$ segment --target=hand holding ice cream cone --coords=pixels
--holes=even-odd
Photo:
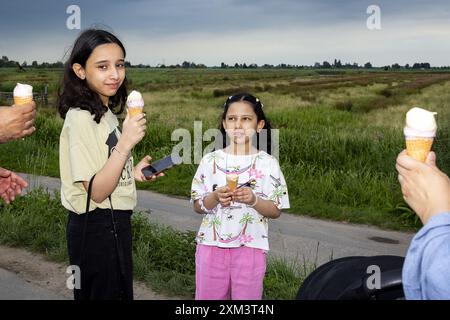
[[[130,117],[132,117],[142,113],[143,111],[144,105],[144,101],[140,92],[133,90],[128,96],[126,103],[127,103],[128,112],[130,115]]]
[[[404,132],[407,150],[407,154],[418,161],[425,162],[426,158],[431,149],[436,133],[437,127],[435,119],[436,112],[431,112],[421,108],[414,107],[407,112],[406,117],[406,125],[404,128]]]
[[[32,102],[33,100],[33,87],[29,85],[25,84],[17,83],[17,84],[14,89],[13,94],[14,100],[14,104],[17,106],[24,105]]]
[[[230,190],[231,194],[232,193],[236,190],[238,183],[239,176],[236,174],[231,173],[227,173],[226,176],[226,181],[227,185]],[[232,198],[233,200],[233,197]]]

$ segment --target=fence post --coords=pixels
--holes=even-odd
[[[48,84],[46,84],[44,88],[44,95],[43,97],[45,106],[49,105],[48,104]]]

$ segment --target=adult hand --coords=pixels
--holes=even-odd
[[[0,107],[0,143],[4,143],[11,140],[20,138],[31,135],[35,130],[34,123],[36,115],[36,106],[35,101],[27,104],[19,106],[5,107]]]
[[[144,181],[152,181],[164,176],[164,173],[162,172],[156,175],[152,175],[151,177],[147,178],[145,176],[142,172],[142,168],[149,166],[152,159],[152,157],[148,155],[147,154],[134,168],[134,176],[135,180],[143,182]]]
[[[408,156],[405,149],[397,156],[396,168],[399,174],[398,179],[401,185],[403,196],[408,205],[414,210],[421,220],[425,225],[431,217],[442,212],[450,212],[450,180],[447,175],[438,169],[435,164],[436,156],[434,152],[429,153],[425,163],[420,162]]]
[[[15,173],[5,169],[0,168],[0,197],[8,204],[15,199],[15,196],[21,194],[23,189],[28,186],[27,182]]]

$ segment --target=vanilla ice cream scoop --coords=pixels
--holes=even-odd
[[[33,98],[33,87],[29,85],[25,84],[17,83],[13,91],[13,96],[15,105],[21,105],[26,104],[32,102]]]
[[[144,101],[140,92],[134,90],[128,95],[127,102],[126,101],[127,105],[130,108],[143,108],[144,106]]]
[[[435,118],[436,112],[431,112],[422,108],[414,107],[407,112],[406,117],[406,124],[404,132],[406,136],[417,136],[434,137],[436,133],[437,127]]]
[[[406,125],[411,128],[422,131],[432,131],[437,129],[437,125],[435,119],[436,112],[431,112],[422,108],[414,107],[407,112],[406,117]]]
[[[18,83],[17,84],[14,89],[13,94],[15,96],[19,96],[23,97],[32,96],[33,94],[33,87],[30,85]]]

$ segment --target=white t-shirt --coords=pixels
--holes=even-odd
[[[62,204],[66,209],[80,214],[85,213],[87,197],[87,193],[82,184],[83,181],[89,181],[91,177],[102,169],[108,159],[111,150],[116,144],[120,136],[120,132],[118,128],[118,119],[109,109],[102,117],[98,125],[89,111],[73,108],[67,112],[60,138],[59,157],[60,161],[61,189],[61,198]],[[135,208],[137,196],[133,171],[133,159],[130,155],[124,167],[117,186],[111,195],[113,208],[117,210],[131,210]],[[90,200],[90,211],[100,207],[108,210],[111,206],[108,198],[100,204]]]
[[[191,194],[191,203],[212,192],[214,187],[221,187],[226,185],[226,172],[239,174],[238,184],[242,184],[253,179],[252,188],[256,195],[265,200],[271,200],[280,209],[285,209],[290,207],[286,182],[277,159],[263,151],[250,155],[234,155],[226,153],[222,150],[218,150],[203,156],[192,183]],[[219,204],[213,209],[213,213],[205,214],[195,241],[200,244],[229,248],[244,246],[262,249],[268,251],[269,247],[268,240],[268,219],[260,214],[254,209],[242,203],[233,202],[231,206],[224,208]]]

